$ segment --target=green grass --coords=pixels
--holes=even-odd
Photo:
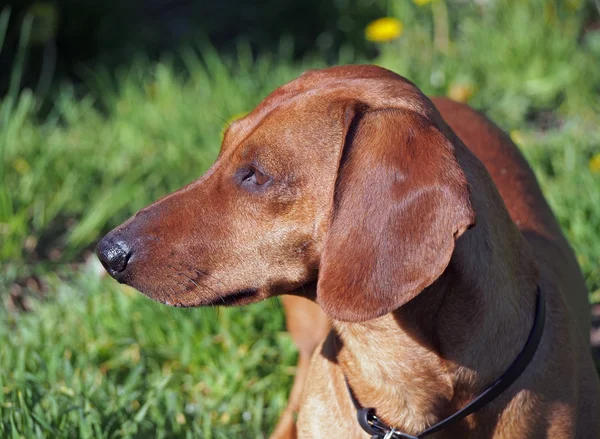
[[[87,72],[85,95],[64,83],[49,116],[38,118],[39,100],[27,90],[18,93],[19,71],[16,65],[10,93],[0,103],[0,301],[0,437],[261,437],[272,428],[291,384],[295,355],[278,302],[273,300],[242,309],[171,310],[107,279],[100,279],[92,266],[79,264],[100,235],[145,205],[201,175],[218,154],[222,127],[230,117],[253,108],[267,93],[311,67],[326,66],[320,59],[292,60],[290,47],[283,43],[278,54],[253,57],[250,49],[241,43],[236,57],[224,57],[202,44],[199,52],[188,47],[170,59],[152,63],[139,58],[113,75],[101,68]],[[469,5],[440,10],[439,3],[420,8],[409,2],[388,2],[389,14],[403,19],[405,32],[398,40],[381,45],[381,53],[373,62],[407,76],[429,94],[448,94],[460,87],[474,92],[469,103],[486,111],[499,125],[510,131],[534,168],[545,193],[578,256],[593,301],[600,303],[600,173],[593,173],[587,164],[600,150],[600,32],[583,33],[584,15],[575,1],[534,0],[528,3],[510,0],[482,7]],[[361,61],[348,46],[340,54],[341,62]],[[11,302],[23,299],[30,312],[14,312]],[[44,283],[43,294],[38,293],[32,274]]]
[[[74,273],[68,280],[49,279],[54,298],[47,302],[35,301],[30,314],[3,313],[0,317],[0,326],[3,330],[0,357],[0,437],[22,437],[204,437],[209,438],[258,437],[275,422],[286,401],[286,389],[291,385],[293,369],[279,364],[292,364],[295,355],[287,334],[282,331],[283,317],[275,300],[241,309],[214,310],[210,309],[182,310],[159,306],[132,290],[120,287],[114,282],[101,282],[91,272]]]

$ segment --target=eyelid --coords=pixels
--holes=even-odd
[[[258,171],[262,173],[263,174],[267,175],[267,173],[263,168],[263,167],[259,165],[255,162],[253,162],[248,165],[249,169]]]
[[[263,168],[255,163],[250,163],[244,168],[240,169],[239,173],[241,181],[241,184],[245,186],[249,189],[253,188],[257,190],[264,189],[269,186],[272,180],[273,180],[270,174],[266,173]]]
[[[262,186],[263,185],[267,183],[271,178],[270,176],[266,174],[261,170],[257,168],[253,168],[254,170],[255,180],[257,184]]]
[[[257,171],[264,175],[268,177],[271,177],[272,174],[265,169],[264,168],[263,166],[256,163],[257,162],[252,162],[248,165],[248,169],[250,170]]]

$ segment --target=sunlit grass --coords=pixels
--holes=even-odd
[[[291,366],[295,355],[287,334],[283,332],[283,318],[276,300],[239,309],[173,309],[152,302],[131,289],[122,288],[112,281],[101,281],[92,272],[84,271],[70,277],[66,282],[54,277],[48,278],[50,298],[43,302],[33,299],[30,313],[1,313],[2,345],[0,353],[0,437],[8,437],[55,437],[204,437],[209,438],[258,437],[273,424],[284,407],[293,372]]]

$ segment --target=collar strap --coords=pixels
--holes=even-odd
[[[477,397],[460,410],[415,436],[400,432],[393,427],[387,425],[376,416],[374,408],[362,408],[359,404],[346,379],[346,384],[352,401],[357,411],[358,421],[363,430],[372,435],[372,439],[421,439],[463,419],[488,404],[514,383],[526,368],[532,359],[538,347],[543,334],[545,318],[545,302],[543,292],[538,285],[537,292],[535,316],[532,328],[524,347],[504,374],[491,384]]]

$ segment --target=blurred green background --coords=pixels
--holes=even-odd
[[[216,157],[224,124],[251,109],[272,90],[308,69],[346,63],[375,63],[408,77],[430,95],[447,95],[481,109],[508,132],[528,158],[562,226],[577,254],[593,303],[600,303],[600,25],[598,2],[581,0],[342,0],[266,1],[236,0],[217,2],[182,0],[60,0],[46,2],[14,0],[0,6],[0,437],[154,437],[253,438],[267,435],[284,405],[294,372],[295,351],[285,330],[281,307],[276,299],[241,309],[170,309],[100,276],[99,266],[90,251],[99,237],[140,208],[201,175]]]

